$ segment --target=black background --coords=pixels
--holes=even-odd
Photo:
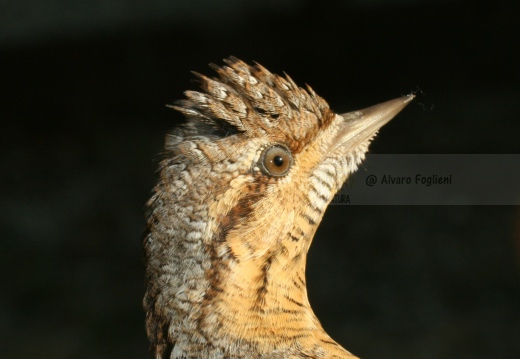
[[[72,8],[61,1],[25,2],[25,8],[6,1],[0,8],[2,22],[0,43],[1,85],[0,269],[3,278],[0,293],[0,355],[4,358],[148,358],[141,299],[144,291],[140,239],[144,224],[142,208],[155,181],[153,156],[161,149],[164,136],[182,116],[164,106],[182,97],[183,90],[195,88],[190,71],[213,74],[206,64],[234,55],[248,62],[258,61],[274,73],[287,72],[299,84],[309,83],[338,113],[354,110],[418,90],[418,99],[383,129],[371,147],[371,153],[520,153],[519,1],[293,1],[149,2],[156,5],[154,13],[145,2],[112,0],[110,9]],[[514,206],[331,206],[315,238],[308,265],[309,299],[329,334],[355,354],[368,359],[401,358],[520,358],[520,210]]]

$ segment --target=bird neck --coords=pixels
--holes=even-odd
[[[303,256],[295,261],[286,261],[281,253],[271,254],[242,261],[237,259],[226,264],[219,263],[218,270],[211,283],[207,296],[207,308],[203,308],[211,316],[204,316],[203,320],[210,329],[218,324],[221,333],[236,340],[244,340],[250,342],[258,342],[259,337],[267,346],[279,347],[280,343],[289,341],[300,336],[305,332],[316,334],[322,330],[321,326],[312,311],[307,296],[305,277],[305,260]]]
[[[194,344],[202,342],[207,343],[198,355],[202,357],[212,357],[216,352],[226,351],[230,358],[249,357],[253,352],[257,358],[271,358],[275,354],[281,357],[310,358],[351,358],[353,357],[329,337],[314,314],[308,301],[305,277],[305,256],[301,256],[298,260],[285,261],[282,253],[248,259],[244,261],[219,259],[211,264],[211,276],[201,276],[200,281],[205,283],[207,289],[201,298],[191,302],[188,317],[192,318],[187,326],[183,324],[179,327],[179,321],[175,320],[169,331],[186,331],[186,335],[181,335],[178,339],[188,341],[181,345],[193,350]],[[216,244],[207,248],[209,259],[218,252],[220,246]],[[197,333],[193,332],[192,323],[197,323]]]
[[[219,358],[244,358],[253,356],[259,358],[354,358],[328,336],[311,309],[307,296],[305,276],[306,255],[319,220],[308,231],[302,223],[300,236],[279,237],[281,230],[272,231],[254,223],[265,223],[251,212],[248,226],[238,225],[240,217],[232,210],[241,204],[233,198],[221,198],[212,204],[179,195],[179,190],[165,187],[156,193],[149,203],[153,210],[148,220],[148,233],[144,241],[147,264],[147,288],[144,304],[147,316],[147,332],[156,358],[210,357]],[[173,200],[176,212],[172,213]]]

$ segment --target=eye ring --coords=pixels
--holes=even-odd
[[[264,174],[272,176],[279,177],[286,175],[291,167],[293,163],[293,158],[291,153],[287,147],[283,145],[279,144],[275,144],[268,147],[263,151],[260,160],[259,166],[261,170]]]

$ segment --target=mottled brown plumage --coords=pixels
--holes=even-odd
[[[147,290],[144,301],[147,332],[155,358],[356,358],[326,334],[312,310],[307,299],[305,276],[306,256],[314,234],[327,206],[348,176],[362,161],[370,141],[380,127],[401,110],[414,96],[407,96],[364,110],[337,116],[310,87],[301,89],[287,76],[283,77],[272,74],[260,65],[252,67],[235,58],[229,58],[224,67],[214,67],[219,77],[212,79],[198,74],[203,92],[186,91],[186,99],[173,106],[187,117],[187,121],[167,136],[159,180],[148,203],[147,233],[144,239]]]

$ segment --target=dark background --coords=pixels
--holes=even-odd
[[[308,83],[339,112],[357,109],[419,90],[419,98],[382,130],[370,149],[372,153],[520,153],[520,81],[518,43],[520,6],[518,1],[296,1],[150,1],[124,0],[70,1],[0,0],[0,117],[1,121],[0,232],[0,357],[5,358],[148,358],[141,299],[143,292],[143,267],[140,240],[144,225],[142,208],[155,181],[153,156],[161,149],[164,135],[182,116],[164,106],[194,87],[190,70],[211,74],[207,64],[234,55],[246,61],[258,61],[276,74],[286,70],[298,84]],[[309,295],[316,312],[330,334],[352,352],[366,359],[406,358],[520,358],[520,209],[514,206],[331,206],[318,232],[308,262]]]

